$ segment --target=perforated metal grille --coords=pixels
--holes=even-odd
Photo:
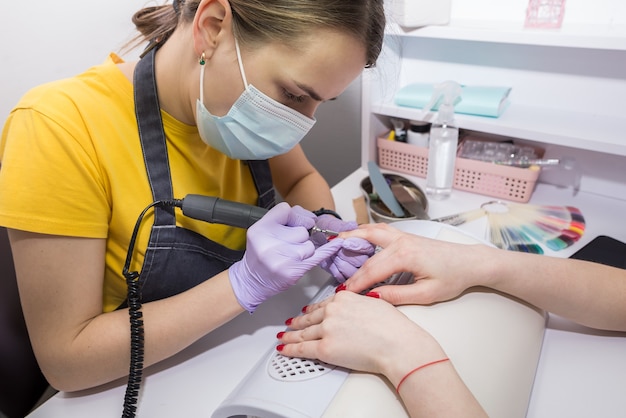
[[[271,377],[277,380],[284,381],[300,381],[315,378],[330,372],[337,367],[315,360],[287,357],[277,353],[268,361],[268,372]]]

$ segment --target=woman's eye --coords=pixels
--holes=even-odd
[[[304,95],[298,96],[292,93],[285,89],[283,89],[283,93],[288,100],[293,101],[298,103],[302,103],[307,98]]]

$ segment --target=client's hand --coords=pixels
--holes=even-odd
[[[342,290],[323,302],[307,307],[305,314],[286,321],[293,330],[279,333],[277,337],[282,343],[275,348],[285,356],[319,359],[325,362],[356,370],[384,375],[402,397],[411,416],[482,417],[487,416],[478,402],[458,375],[439,343],[426,331],[390,304],[382,300]]]
[[[315,215],[297,206],[292,208],[284,202],[277,205],[252,226],[248,229],[246,251],[242,259],[231,266],[229,270],[229,278],[236,297],[243,308],[252,313],[259,304],[274,295],[287,289],[294,284],[307,272],[322,261],[336,254],[343,244],[343,239],[335,239],[317,248],[310,240],[308,230],[315,225]]]
[[[382,286],[376,288],[376,292],[385,300],[395,305],[410,304],[426,304],[453,299],[470,287],[484,284],[489,275],[489,264],[498,254],[496,250],[484,245],[467,245],[426,238],[398,230],[389,224],[362,224],[358,229],[340,234],[346,241],[355,237],[365,239],[383,248],[372,257],[345,283],[346,289],[355,292],[360,292],[371,287],[375,284],[385,280],[395,273],[404,272],[414,273],[415,281],[412,285]]]
[[[374,254],[375,246],[363,239],[359,238],[349,238],[344,241],[341,249],[332,257],[323,261],[320,265],[323,269],[330,273],[341,283],[354,274],[368,258]],[[331,215],[325,214],[317,217],[316,224],[319,228],[338,232],[354,230],[357,226],[356,222],[345,222]],[[323,245],[326,241],[326,237],[321,233],[313,233],[310,239],[318,246]]]
[[[424,363],[444,356],[443,351],[433,337],[389,303],[373,297],[364,296],[348,291],[342,291],[318,304],[308,306],[305,314],[288,320],[289,327],[293,330],[277,335],[282,344],[276,348],[281,354],[291,357],[301,357],[321,360],[325,362],[360,371],[384,374],[397,384],[397,381],[410,365]]]

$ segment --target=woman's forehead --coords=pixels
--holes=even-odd
[[[366,54],[365,47],[357,38],[341,32],[333,31],[322,31],[313,36],[308,37],[297,42],[297,47],[290,44],[276,43],[268,44],[258,49],[258,59],[257,64],[266,65],[304,87],[310,89],[323,100],[329,100],[340,94],[362,71],[366,64]],[[248,67],[244,57],[244,67]]]

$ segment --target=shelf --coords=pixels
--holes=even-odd
[[[566,111],[530,106],[511,104],[499,118],[483,117],[459,114],[455,115],[459,127],[464,129],[552,144],[608,153],[622,156],[626,156],[626,135],[623,130],[626,125],[626,117],[619,118],[596,114]],[[388,103],[372,103],[369,110],[375,114],[406,119],[416,119],[422,110],[393,105]]]
[[[469,85],[493,85],[512,86],[514,90],[510,105],[499,118],[457,114],[456,119],[459,127],[465,130],[529,141],[546,149],[547,154],[570,156],[583,167],[580,190],[606,196],[626,196],[626,114],[619,112],[626,87],[623,69],[626,59],[626,22],[603,11],[597,22],[618,22],[614,24],[573,24],[587,19],[580,8],[576,19],[557,30],[523,28],[523,21],[464,19],[452,19],[451,24],[406,30],[393,23],[389,25],[385,54],[381,55],[378,75],[363,78],[362,105],[362,163],[373,159],[378,155],[374,138],[390,128],[390,116],[408,120],[421,118],[421,109],[397,106],[393,101],[394,91],[411,83],[435,80],[460,80]],[[539,181],[550,182],[556,176],[543,176]]]
[[[563,24],[561,29],[545,29],[523,28],[523,22],[484,21],[466,20],[456,20],[445,26],[430,26],[414,29],[405,29],[395,24],[389,24],[388,33],[404,36],[411,36],[429,38],[501,43],[563,47],[585,48],[626,51],[626,25]]]

